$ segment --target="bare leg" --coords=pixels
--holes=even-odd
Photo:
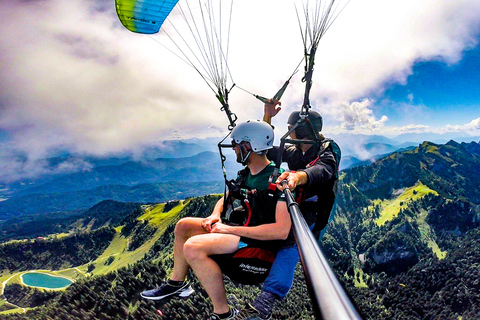
[[[208,233],[202,228],[201,223],[203,219],[190,217],[181,219],[176,225],[175,229],[174,252],[174,267],[173,272],[170,279],[176,281],[184,281],[189,271],[190,267],[184,256],[184,245],[187,240],[193,236]]]
[[[213,233],[206,235],[200,235],[192,237],[185,242],[184,249],[184,257],[194,272],[212,301],[214,312],[218,314],[228,312],[229,308],[227,301],[223,279],[223,274],[219,266],[214,260],[210,258],[211,255],[235,252],[238,249],[239,237],[234,235]]]

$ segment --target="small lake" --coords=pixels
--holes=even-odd
[[[29,272],[22,275],[21,276],[23,283],[28,286],[45,288],[46,289],[60,289],[68,286],[74,282],[69,279],[59,276],[53,276],[48,274],[35,272]]]

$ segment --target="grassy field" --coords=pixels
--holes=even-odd
[[[437,257],[439,259],[443,259],[446,257],[447,253],[446,251],[442,251],[439,247],[434,238],[434,234],[430,227],[430,226],[426,221],[426,219],[428,212],[427,212],[423,210],[422,211],[419,216],[418,215],[417,221],[422,238],[422,240],[426,242],[428,247],[431,248],[434,253]]]
[[[407,208],[408,204],[418,200],[428,194],[433,194],[438,195],[438,193],[419,182],[415,186],[401,190],[397,193],[397,197],[391,200],[378,200],[374,201],[374,205],[380,205],[381,209],[379,218],[374,221],[378,226],[382,226],[387,222],[392,220],[397,217],[401,209]],[[421,234],[422,240],[426,242],[428,247],[434,252],[438,259],[442,259],[446,257],[447,252],[441,250],[436,243],[433,232],[426,221],[427,214],[429,213],[423,210],[414,218],[417,223]]]
[[[437,195],[438,193],[424,185],[420,182],[412,187],[400,190],[397,191],[397,197],[393,199],[389,200],[378,200],[374,202],[375,205],[379,204],[381,206],[380,217],[374,221],[379,226],[383,226],[387,222],[392,220],[397,217],[401,209],[405,209],[410,202],[416,201],[421,198],[428,194],[433,194]]]
[[[146,208],[144,214],[137,219],[140,221],[147,221],[157,229],[153,237],[148,240],[135,250],[130,252],[128,249],[130,241],[130,237],[125,237],[121,235],[121,228],[117,228],[117,233],[107,249],[96,260],[77,268],[81,271],[87,273],[88,268],[91,264],[95,267],[90,274],[95,275],[101,275],[109,273],[118,269],[134,263],[142,259],[158,239],[162,236],[166,229],[178,215],[185,206],[187,202],[182,201],[168,212],[164,212],[165,203]]]

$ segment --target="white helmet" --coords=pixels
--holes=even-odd
[[[262,151],[270,149],[273,147],[274,137],[274,132],[271,126],[264,121],[256,120],[248,120],[247,122],[241,123],[236,126],[232,131],[231,136],[233,140],[236,144],[240,144],[242,141],[249,142],[253,152],[258,153]]]

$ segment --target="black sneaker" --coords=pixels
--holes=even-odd
[[[237,319],[234,317],[236,317],[239,311],[236,308],[230,307],[229,313],[230,312],[229,316],[225,318],[220,318],[218,314],[213,313],[208,316],[207,320],[229,320]]]
[[[265,318],[261,317],[259,312],[250,304],[248,304],[245,308],[240,311],[234,319],[237,320],[270,320],[271,318],[271,314],[267,317]]]
[[[167,283],[164,284],[157,288],[150,290],[145,291],[140,294],[142,298],[146,299],[155,300],[160,300],[169,297],[177,296],[178,297],[187,297],[194,293],[193,289],[188,282],[184,282],[183,286],[173,286]]]

